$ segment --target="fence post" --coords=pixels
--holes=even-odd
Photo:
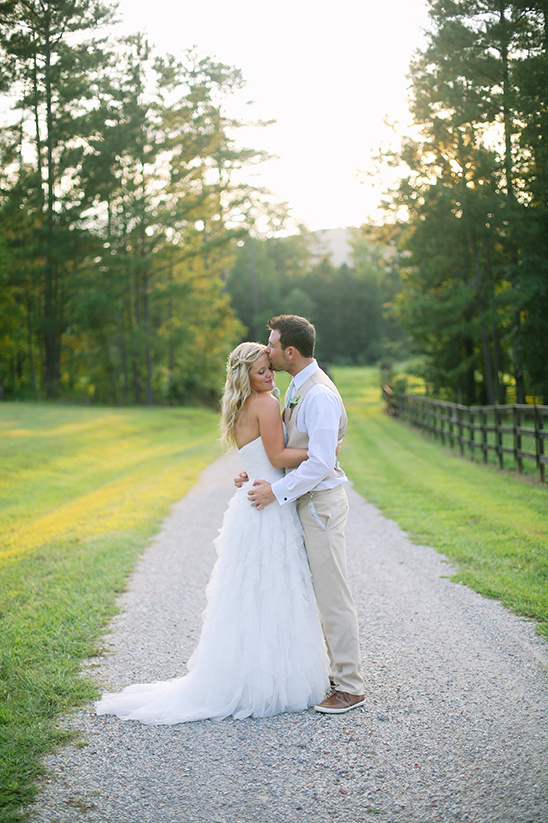
[[[438,408],[438,418],[440,435],[442,444],[445,444],[446,440],[446,419],[445,421],[446,413],[445,415],[446,410],[442,403],[439,403]]]
[[[539,411],[537,406],[535,406],[535,435],[537,458],[537,465],[539,470],[541,482],[545,482],[545,465],[541,458],[544,456],[544,437],[543,435],[544,425],[543,415]]]
[[[447,438],[452,448],[454,440],[458,440],[460,453],[464,457],[468,446],[473,460],[476,447],[482,452],[484,465],[489,463],[489,451],[493,449],[497,457],[499,469],[504,470],[504,454],[514,455],[516,471],[523,475],[525,460],[535,459],[542,483],[546,483],[546,450],[545,443],[546,431],[545,420],[548,416],[548,406],[533,407],[517,404],[505,406],[491,406],[471,407],[403,393],[392,398],[396,415],[407,419],[413,424],[439,437],[444,446]],[[535,435],[535,454],[528,449],[523,450],[523,438]],[[531,411],[534,415],[534,430],[527,424]],[[494,438],[489,438],[492,430]],[[490,424],[492,414],[494,423]],[[512,425],[508,424],[511,416]]]
[[[499,467],[502,470],[504,467],[503,450],[502,452],[503,440],[503,435],[501,431],[501,426],[502,412],[497,408],[495,408],[495,423],[496,445],[497,446],[496,451],[498,457]]]
[[[475,440],[475,432],[474,428],[475,414],[472,407],[468,407],[468,417],[469,427],[468,425],[469,436],[468,443],[471,456],[474,461],[475,458],[475,450],[474,446]]]
[[[487,409],[483,408],[481,413],[482,431],[482,442],[483,460],[484,464],[487,464],[488,460],[487,435],[488,417]]]
[[[521,455],[521,449],[522,445],[521,440],[521,433],[518,431],[521,424],[521,412],[516,404],[513,408],[513,418],[514,440],[514,453],[517,469],[519,473],[523,473],[523,461]]]

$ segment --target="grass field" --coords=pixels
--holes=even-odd
[[[216,414],[205,410],[141,409],[100,409],[40,404],[0,404],[0,717],[0,820],[18,821],[20,807],[31,800],[41,756],[62,739],[54,724],[59,715],[93,696],[92,685],[79,675],[81,661],[91,654],[99,636],[114,610],[115,600],[137,558],[166,515],[170,505],[186,493],[205,466],[220,455]]]
[[[96,644],[115,609],[115,600],[135,562],[169,510],[170,504],[185,494],[205,466],[219,456],[217,418],[212,411],[196,409],[101,409],[42,404],[0,404],[0,819],[6,823],[21,820],[21,808],[31,801],[42,756],[63,739],[54,722],[60,715],[94,696],[93,685],[80,675],[81,662],[96,650]],[[358,491],[411,534],[412,538],[441,551],[458,565],[458,579],[487,596],[496,597],[518,613],[536,619],[540,630],[548,637],[548,489],[461,458],[384,413],[376,369],[336,368],[332,371],[347,404],[350,423],[340,460]],[[280,374],[276,380],[283,393],[288,380]]]
[[[380,401],[378,378],[373,369],[334,369],[334,376],[346,402],[350,423],[340,460],[358,491],[406,530],[415,541],[430,545],[454,561],[458,567],[457,579],[484,595],[498,599],[518,613],[538,621],[539,631],[548,637],[548,488],[463,458],[405,424],[387,416]]]

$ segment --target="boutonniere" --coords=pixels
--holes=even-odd
[[[291,398],[288,402],[286,408],[284,408],[282,418],[284,423],[288,423],[292,416],[293,410],[296,406],[300,400],[300,395]]]

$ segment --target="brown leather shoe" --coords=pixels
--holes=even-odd
[[[344,713],[365,704],[365,695],[353,695],[349,693],[336,690],[333,694],[314,707],[316,711],[328,714],[335,714]]]

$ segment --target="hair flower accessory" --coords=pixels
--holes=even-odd
[[[226,362],[226,373],[228,374],[235,371],[240,365],[242,361],[237,357],[232,363],[230,355],[229,355]]]

